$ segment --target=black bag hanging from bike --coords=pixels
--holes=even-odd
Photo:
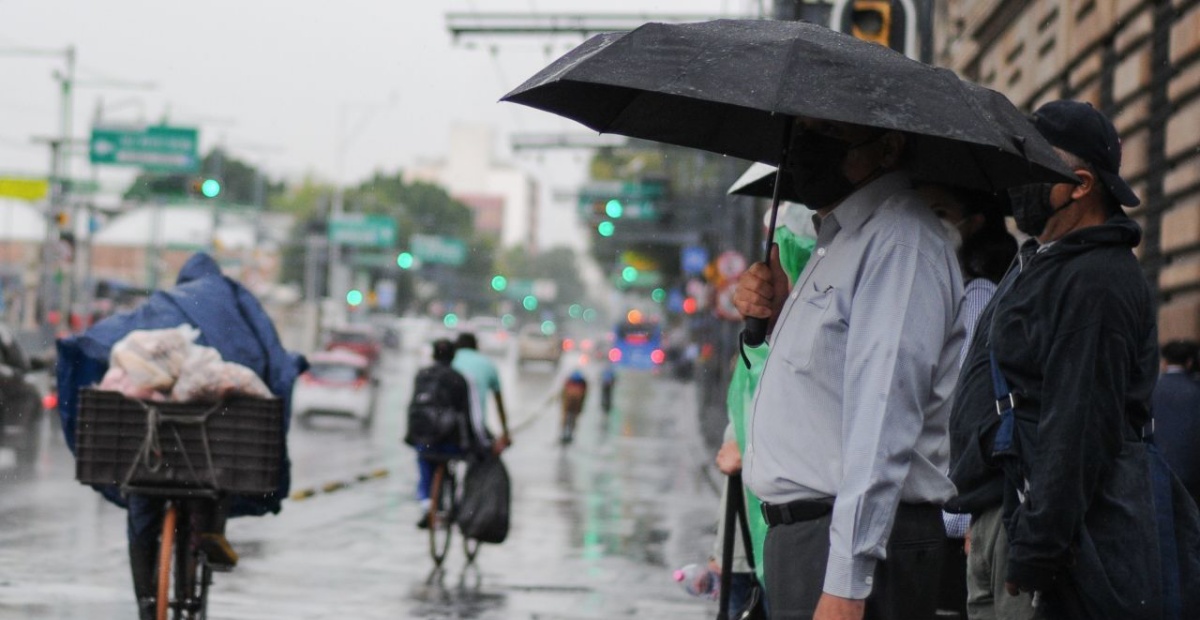
[[[464,483],[463,495],[457,520],[460,529],[465,537],[488,543],[502,543],[507,537],[510,521],[511,487],[507,471],[499,456],[489,455],[480,460],[471,462],[468,468]]]
[[[717,620],[766,620],[764,592],[755,575],[755,566],[754,551],[747,520],[743,486],[739,472],[728,476],[722,551],[722,566],[720,587],[719,610]],[[732,583],[735,527],[740,529],[747,562],[749,566],[752,583],[747,596],[745,605],[732,613],[729,609]]]

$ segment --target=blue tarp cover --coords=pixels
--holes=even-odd
[[[216,262],[208,254],[198,253],[187,261],[179,274],[175,288],[156,292],[142,305],[131,311],[107,318],[81,334],[58,341],[57,379],[60,415],[67,444],[74,453],[79,389],[98,383],[107,370],[111,347],[133,330],[170,328],[187,323],[201,330],[197,343],[218,349],[224,360],[242,364],[258,374],[274,394],[284,400],[284,433],[290,424],[290,400],[294,381],[308,366],[305,358],[284,349],[273,324],[259,302],[245,287],[222,274]],[[236,497],[231,508],[231,515],[259,515],[278,511],[290,485],[290,470],[285,441],[280,485],[275,493],[261,497]],[[126,505],[115,487],[98,488],[107,498],[121,506]]]

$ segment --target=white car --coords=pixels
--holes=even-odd
[[[522,328],[517,336],[518,358],[518,363],[523,364],[528,361],[543,361],[558,364],[562,354],[562,339],[556,336],[544,334],[539,325],[531,324]]]
[[[314,415],[330,415],[354,418],[365,428],[372,423],[376,392],[376,386],[371,373],[371,366],[367,357],[345,350],[337,350],[314,353],[307,357],[311,368],[301,375],[295,384],[292,397],[292,411],[302,421]]]

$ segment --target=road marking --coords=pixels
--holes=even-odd
[[[368,482],[388,477],[390,472],[385,468],[380,468],[368,472],[359,474],[346,481],[330,481],[318,487],[310,487],[294,491],[289,497],[292,501],[302,501],[313,497],[321,493],[330,494],[350,487],[354,485]]]

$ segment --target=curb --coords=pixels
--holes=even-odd
[[[329,494],[363,483],[384,478],[389,476],[389,470],[383,468],[356,475],[352,479],[326,482],[318,487],[309,487],[293,491],[288,498],[293,501],[303,501],[322,493]]]

